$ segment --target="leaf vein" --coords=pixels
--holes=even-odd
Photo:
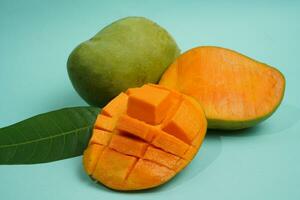
[[[31,140],[24,142],[12,144],[5,145],[1,145],[0,148],[0,149],[5,148],[13,147],[23,145],[29,144],[42,141],[58,137],[62,137],[60,136],[71,134],[71,133],[83,130],[88,129],[92,126],[90,125],[91,126],[81,127],[83,128],[74,129],[70,131],[65,132],[62,134],[55,135],[42,138]]]

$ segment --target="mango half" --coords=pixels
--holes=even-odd
[[[275,68],[247,57],[237,52],[224,48],[207,46],[191,49],[180,56],[176,60],[166,71],[162,77],[159,84],[178,91],[195,98],[202,106],[205,112],[208,122],[208,128],[217,129],[240,129],[250,127],[255,125],[271,116],[279,106],[284,96],[285,84],[285,79],[282,73]]]
[[[120,190],[138,190],[150,188],[158,186],[168,181],[183,169],[193,159],[201,145],[206,133],[207,123],[204,113],[199,103],[192,98],[172,90],[157,85],[147,84],[140,88],[134,88],[130,89],[125,93],[121,93],[103,108],[96,121],[91,139],[87,148],[84,153],[83,159],[84,169],[92,178],[110,188]]]
[[[88,104],[101,107],[107,104],[110,100],[121,92],[132,87],[139,87],[146,83],[154,83],[158,82],[162,74],[169,65],[173,62],[180,52],[176,43],[167,31],[155,23],[143,17],[129,17],[119,20],[107,26],[93,37],[77,46],[69,56],[67,64],[68,73],[71,81],[75,89],[79,94]]]

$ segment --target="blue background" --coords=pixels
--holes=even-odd
[[[228,199],[232,200],[283,199],[300,199],[300,137],[299,128],[300,108],[298,104],[300,99],[299,81],[300,69],[299,63],[300,1],[248,1],[242,2],[234,1],[211,1],[207,2],[193,1],[83,1],[79,0],[73,1],[16,1],[0,0],[0,128],[40,113],[68,106],[86,105],[73,89],[67,75],[66,62],[68,55],[77,44],[91,37],[103,27],[113,21],[123,17],[135,15],[148,17],[167,29],[174,37],[183,51],[199,45],[214,45],[230,48],[278,68],[285,75],[287,82],[285,97],[281,106],[271,118],[258,126],[248,130],[231,133],[209,131],[202,148],[192,163],[172,181],[165,185],[156,189],[135,193],[121,193],[109,190],[102,186],[93,183],[85,174],[82,168],[80,157],[45,164],[10,166],[0,166],[0,199],[6,200],[15,199],[45,200],[50,199],[167,199]]]

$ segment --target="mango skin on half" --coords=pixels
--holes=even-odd
[[[273,67],[263,63],[256,61],[237,52],[225,48],[208,46],[194,48],[184,53],[176,59],[174,63],[167,69],[160,80],[159,84],[193,97],[198,100],[205,112],[208,122],[208,128],[230,130],[247,128],[255,125],[271,116],[279,106],[284,96],[285,84],[285,79],[282,73]]]
[[[118,190],[138,190],[152,188],[160,185],[168,181],[178,173],[193,159],[201,145],[206,133],[207,123],[204,113],[199,103],[192,98],[161,86],[152,84],[148,84],[138,88],[131,88],[125,93],[121,93],[105,106],[102,111],[98,116],[94,128],[93,133],[88,146],[84,153],[83,162],[85,171],[95,180],[100,182],[110,188]]]
[[[67,64],[68,74],[73,86],[77,92],[88,104],[99,107],[105,106],[109,101],[120,93],[132,87],[139,87],[147,83],[157,83],[165,70],[179,55],[180,51],[176,43],[172,37],[167,31],[157,24],[143,17],[127,17],[122,19],[118,20],[107,26],[90,39],[78,45],[69,56]]]

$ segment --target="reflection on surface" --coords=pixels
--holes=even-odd
[[[131,195],[143,193],[150,193],[165,192],[173,189],[187,182],[196,177],[203,171],[209,167],[218,157],[222,150],[222,146],[221,137],[250,137],[275,134],[278,134],[283,132],[294,125],[299,121],[300,117],[300,108],[292,105],[282,105],[274,115],[264,122],[259,125],[255,127],[243,130],[235,131],[225,131],[209,130],[200,150],[192,162],[180,173],[167,183],[159,187],[152,189],[144,190],[136,192],[127,192],[126,195]],[[103,191],[111,192],[113,191],[100,184],[97,184],[90,180],[90,179],[85,173],[80,162],[79,178],[83,183],[88,184],[96,189]]]

